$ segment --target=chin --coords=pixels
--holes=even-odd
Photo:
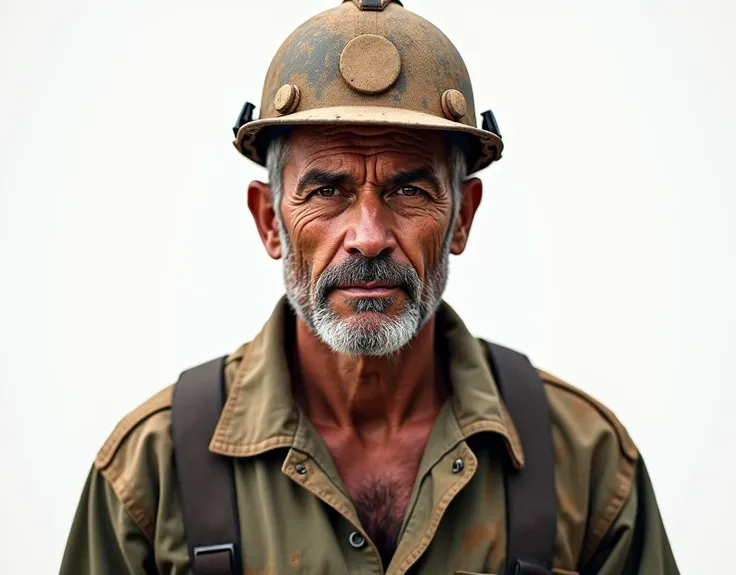
[[[387,313],[368,311],[362,312],[352,312],[341,318],[341,322],[346,326],[359,332],[363,332],[367,333],[379,331],[396,319],[391,317]]]
[[[410,309],[392,317],[384,313],[374,312],[353,312],[344,317],[336,316],[332,314],[315,322],[315,330],[319,338],[335,352],[351,355],[380,357],[395,354],[412,341],[418,331],[419,325],[419,315]]]

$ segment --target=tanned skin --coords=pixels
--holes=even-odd
[[[441,134],[428,131],[389,128],[328,126],[296,128],[289,137],[289,154],[283,177],[283,198],[280,208],[299,271],[308,270],[313,283],[328,265],[336,264],[357,253],[369,258],[388,253],[397,262],[411,265],[422,279],[437,265],[445,237],[451,232],[451,254],[462,255],[483,190],[480,180],[472,178],[463,185],[463,199],[454,230],[449,230],[452,212],[452,193],[446,141]],[[410,344],[390,357],[365,357],[337,354],[329,348],[298,318],[296,328],[294,395],[329,448],[365,530],[380,552],[386,567],[394,552],[428,437],[450,389],[435,349],[435,319],[429,319]],[[269,185],[253,181],[248,188],[248,203],[267,253],[276,260],[283,256]],[[380,322],[402,310],[407,296],[400,288],[359,286],[348,289],[335,289],[329,296],[330,307],[343,319],[354,314],[347,302],[348,297],[391,297],[395,301],[386,314],[371,314],[371,321]],[[395,184],[396,174],[416,173],[418,179]]]

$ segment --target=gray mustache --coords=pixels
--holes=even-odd
[[[371,258],[360,255],[356,255],[341,263],[328,267],[320,276],[315,286],[315,290],[318,302],[322,305],[331,291],[343,285],[358,283],[378,282],[399,287],[405,290],[411,300],[417,300],[421,287],[421,281],[416,271],[410,265],[397,263],[386,254]]]

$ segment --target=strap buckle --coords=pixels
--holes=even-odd
[[[194,573],[206,573],[216,575],[235,575],[235,545],[232,543],[193,547],[193,569]]]
[[[537,564],[526,561],[518,560],[515,563],[512,571],[513,575],[551,575],[552,572],[548,569]]]

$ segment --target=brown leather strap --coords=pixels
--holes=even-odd
[[[507,529],[507,548],[506,575],[550,575],[553,563],[556,532],[556,519],[557,505],[554,469],[554,457],[548,403],[542,380],[526,356],[489,342],[485,342],[492,370],[504,402],[520,438],[525,456],[525,466],[518,470],[511,465],[506,466],[505,478]]]
[[[172,412],[172,432],[176,473],[179,485],[186,538],[194,575],[234,575],[241,572],[241,556],[239,547],[239,528],[232,459],[209,452],[209,444],[220,416],[225,399],[224,378],[224,358],[219,358],[182,373],[174,389]]]

